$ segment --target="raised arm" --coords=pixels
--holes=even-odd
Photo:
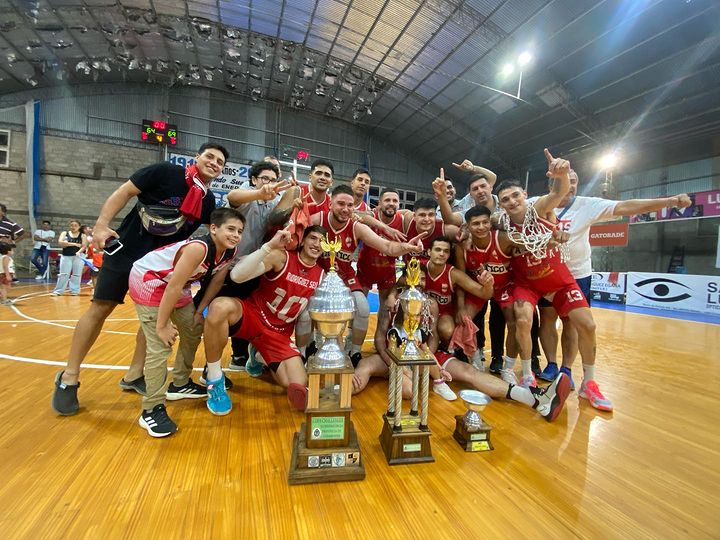
[[[454,225],[460,227],[463,223],[463,219],[461,214],[453,211],[447,199],[446,186],[446,182],[444,176],[444,169],[440,168],[440,176],[433,181],[432,186],[435,196],[438,202],[444,223]]]
[[[354,216],[357,216],[357,221],[362,224],[367,225],[383,232],[387,236],[393,240],[398,242],[407,240],[406,235],[401,231],[392,228],[376,218],[371,213],[359,213],[355,212]]]
[[[107,199],[102,208],[93,229],[93,245],[95,249],[102,250],[108,238],[118,236],[116,232],[109,228],[109,224],[112,220],[125,206],[132,198],[140,194],[141,190],[135,186],[132,181],[128,180],[123,184]]]
[[[628,216],[650,212],[659,210],[663,208],[669,208],[673,207],[686,208],[693,204],[687,194],[680,194],[672,197],[652,199],[635,199],[620,201],[616,204],[613,210],[613,215],[618,216]]]
[[[232,270],[230,274],[231,279],[239,284],[259,276],[271,270],[277,271],[281,269],[287,258],[287,253],[284,248],[290,241],[291,237],[290,232],[286,229],[279,230],[272,239],[264,244],[257,250],[241,259]]]
[[[556,220],[554,210],[567,194],[570,189],[570,165],[569,161],[559,158],[554,158],[546,147],[544,151],[548,164],[548,171],[545,176],[553,179],[552,187],[549,193],[538,198],[534,205],[539,216],[549,219],[554,223]]]
[[[279,182],[268,183],[257,189],[234,189],[228,193],[227,198],[228,203],[234,208],[246,203],[258,200],[271,201],[280,193],[294,186],[289,182],[284,180]]]
[[[379,236],[366,225],[357,222],[355,232],[356,238],[371,247],[386,255],[393,257],[398,257],[411,252],[418,252],[424,249],[421,239],[425,236],[425,232],[406,242],[396,242],[385,239]]]
[[[301,197],[302,192],[300,186],[294,186],[285,191],[277,205],[273,209],[268,217],[268,221],[267,225],[271,227],[283,225],[288,222],[295,207],[301,207],[303,203]]]
[[[497,179],[497,175],[492,171],[486,168],[482,167],[478,165],[474,165],[469,159],[465,159],[462,163],[458,164],[453,162],[452,165],[458,169],[462,171],[468,172],[472,174],[481,174],[487,179],[490,184],[494,186]]]

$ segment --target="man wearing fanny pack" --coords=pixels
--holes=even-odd
[[[201,224],[209,224],[211,212],[215,209],[215,198],[208,188],[211,181],[221,173],[228,156],[227,150],[217,143],[205,143],[199,148],[194,164],[184,168],[167,162],[161,162],[138,170],[108,198],[101,210],[93,231],[93,246],[100,251],[115,237],[123,244],[119,250],[106,252],[103,266],[98,277],[91,305],[79,320],[74,332],[66,368],[56,375],[52,403],[53,408],[59,415],[74,415],[79,407],[77,396],[80,366],[100,333],[105,321],[118,304],[123,303],[128,289],[128,277],[134,262],[155,249],[189,238]],[[146,351],[146,344],[143,332],[138,331],[132,363],[125,377],[120,382],[121,388],[143,394],[145,390],[143,368]],[[137,197],[137,203],[124,218],[117,232],[109,228],[110,222],[133,197]]]

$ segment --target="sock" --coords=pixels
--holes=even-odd
[[[532,360],[523,360],[525,359],[521,360],[522,366],[522,371],[523,377],[532,375],[531,364]]]
[[[504,365],[503,369],[506,369],[513,370],[515,365],[515,358],[511,358],[505,355],[504,360]]]
[[[584,380],[586,381],[595,379],[595,365],[583,364]]]
[[[221,378],[222,374],[221,361],[219,360],[215,362],[207,362],[207,381],[215,381]]]
[[[529,389],[521,387],[516,385],[510,384],[505,398],[515,401],[523,403],[529,406],[534,408],[537,403],[536,399],[533,394]]]
[[[350,352],[351,356],[355,354],[356,353],[360,353],[362,345],[358,345],[353,343],[351,345],[351,350]]]

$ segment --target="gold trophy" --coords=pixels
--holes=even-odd
[[[350,292],[336,272],[334,266],[335,256],[342,246],[339,240],[330,242],[326,236],[321,245],[324,251],[330,253],[330,269],[313,295],[309,304],[309,313],[324,341],[317,353],[308,359],[308,402],[306,410],[306,421],[301,424],[300,431],[295,433],[288,480],[290,484],[359,480],[364,479],[365,471],[355,430],[350,417],[351,413],[352,378],[354,371],[350,359],[338,343],[347,324],[353,317],[355,306]]]
[[[426,301],[425,295],[416,288],[420,281],[420,265],[414,257],[407,265],[406,275],[407,289],[400,294],[399,299],[403,314],[403,326],[406,335],[399,344],[392,338],[387,351],[393,362],[389,369],[388,409],[383,416],[383,427],[380,437],[380,442],[389,465],[433,461],[429,438],[431,434],[428,425],[429,367],[437,363],[431,352],[418,343],[417,334],[421,322],[423,307]],[[403,371],[407,367],[412,372],[412,395],[409,413],[402,413],[402,389]]]
[[[472,452],[494,450],[490,438],[491,426],[484,422],[480,413],[490,402],[491,398],[482,392],[475,390],[463,390],[458,393],[460,397],[468,408],[468,411],[463,415],[459,415],[455,416],[456,422],[456,427],[453,436],[466,451]]]

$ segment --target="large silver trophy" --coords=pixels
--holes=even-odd
[[[335,256],[342,246],[339,240],[331,241],[326,237],[321,244],[324,251],[330,253],[330,268],[311,298],[308,309],[311,317],[324,340],[317,353],[308,359],[308,398],[305,421],[295,435],[288,479],[290,484],[359,480],[366,476],[356,432],[350,417],[351,411],[352,379],[354,372],[350,359],[340,345],[340,338],[348,322],[354,315],[355,307],[350,291],[335,271],[334,264]]]

